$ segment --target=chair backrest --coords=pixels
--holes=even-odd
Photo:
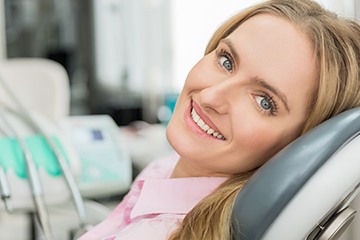
[[[7,82],[9,86],[22,103],[30,110],[41,113],[48,118],[53,120],[57,120],[69,115],[70,99],[69,81],[67,73],[62,65],[49,59],[33,58],[15,58],[0,61],[0,76]],[[6,92],[0,87],[0,103],[3,103],[12,108],[16,109],[15,105]]]
[[[277,239],[337,239],[343,231],[335,233],[330,237],[326,237],[330,228],[334,228],[334,221],[338,221],[338,229],[342,225],[347,226],[354,217],[355,212],[348,209],[350,203],[360,190],[360,108],[354,108],[328,120],[296,140],[277,154],[258,170],[247,183],[237,197],[232,215],[232,225],[234,229],[234,239],[249,240],[264,239],[268,240]],[[343,221],[339,220],[341,216]]]

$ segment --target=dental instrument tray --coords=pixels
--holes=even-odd
[[[34,209],[34,203],[32,200],[32,194],[43,194],[46,205],[54,205],[63,203],[69,201],[70,197],[70,193],[63,177],[63,175],[54,153],[45,136],[31,130],[27,124],[14,113],[16,112],[1,111],[0,126],[0,147],[1,191],[1,197],[6,205],[8,202],[13,210],[17,210]],[[79,168],[79,160],[70,146],[65,142],[57,128],[46,119],[38,114],[33,114],[33,118],[48,132],[50,137],[65,159],[67,164],[72,171],[72,174],[77,175]],[[26,158],[31,158],[38,174],[38,178],[30,173],[27,164]],[[0,209],[7,207],[0,203]],[[13,134],[10,129],[16,130],[16,134]],[[5,119],[7,119],[8,124],[5,124]]]
[[[77,183],[82,196],[92,198],[97,198],[115,195],[124,193],[129,189],[132,179],[132,169],[130,156],[125,147],[124,140],[118,127],[112,118],[107,115],[83,115],[79,116],[71,116],[63,120],[61,124],[65,132],[66,137],[77,153],[80,159],[81,170],[79,174],[76,178]]]

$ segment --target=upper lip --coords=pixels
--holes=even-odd
[[[199,105],[194,101],[192,101],[192,106],[200,117],[205,123],[206,124],[215,131],[223,135],[220,131],[207,115],[205,115],[203,111],[201,109]]]

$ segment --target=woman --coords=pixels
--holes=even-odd
[[[216,32],[208,44],[205,55],[190,72],[180,95],[172,118],[167,129],[167,138],[179,157],[173,166],[171,162],[152,163],[138,178],[126,198],[104,222],[85,235],[81,239],[219,239],[230,239],[231,231],[229,222],[231,209],[236,195],[253,172],[277,152],[293,140],[325,120],[343,111],[360,105],[359,81],[360,51],[360,26],[353,21],[341,19],[309,0],[274,0],[261,3],[236,15],[223,24]]]

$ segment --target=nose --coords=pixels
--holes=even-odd
[[[232,79],[228,79],[221,82],[219,82],[211,86],[209,86],[201,90],[199,96],[200,100],[199,98],[200,105],[204,108],[202,109],[212,110],[218,113],[219,114],[224,114],[228,113],[229,110],[231,105],[231,95],[233,94],[234,88],[234,83],[230,80]]]

